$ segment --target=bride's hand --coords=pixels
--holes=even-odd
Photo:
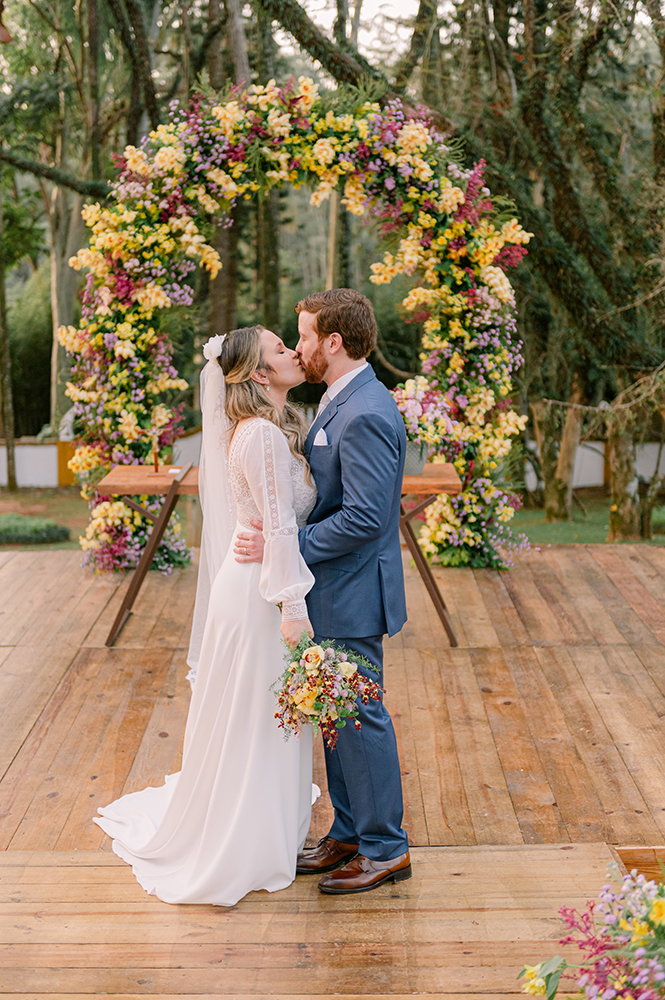
[[[304,632],[309,634],[313,639],[314,633],[311,624],[308,618],[292,621],[282,621],[280,630],[283,637],[287,644],[294,648],[299,642]]]
[[[234,552],[236,557],[236,561],[240,563],[262,562],[264,550],[264,537],[262,533],[263,522],[251,520],[250,523],[253,527],[257,528],[257,532],[238,532],[234,546]]]

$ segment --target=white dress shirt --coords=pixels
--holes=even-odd
[[[327,389],[322,398],[323,407],[319,406],[317,417],[338,394],[360,373],[368,367],[368,361],[362,365],[350,371],[336,379]],[[327,436],[324,428],[320,428],[315,437],[313,442],[313,446],[326,446],[328,442]]]

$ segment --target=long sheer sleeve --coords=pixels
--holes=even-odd
[[[259,590],[262,597],[270,603],[281,603],[283,620],[298,620],[307,618],[306,596],[315,581],[301,554],[298,541],[298,530],[294,508],[291,468],[292,456],[286,439],[279,428],[267,421],[262,420],[257,422],[244,447],[241,462],[242,469],[263,522],[265,544]]]

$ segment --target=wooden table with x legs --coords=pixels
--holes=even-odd
[[[106,496],[122,496],[123,502],[152,521],[153,526],[150,536],[106,641],[108,647],[113,645],[130,615],[135,601],[180,495],[198,495],[198,467],[189,463],[184,466],[162,466],[157,474],[148,466],[116,466],[102,479],[97,488],[98,494]],[[402,496],[412,495],[426,497],[413,508],[408,510],[401,504],[400,529],[452,646],[458,645],[450,616],[430,568],[418,544],[411,521],[441,494],[455,495],[461,492],[462,484],[452,464],[426,465],[422,474],[403,477]],[[149,512],[132,497],[162,495],[166,498],[158,515]]]
[[[402,497],[412,495],[426,497],[410,509],[406,510],[403,500],[401,506],[400,529],[452,647],[458,647],[458,642],[450,616],[433,574],[414,533],[411,521],[422,512],[442,494],[457,495],[462,491],[462,483],[453,465],[449,463],[427,464],[421,474],[403,476]]]

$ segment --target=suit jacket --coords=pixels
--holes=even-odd
[[[309,616],[316,634],[328,638],[354,638],[397,633],[407,620],[399,532],[400,501],[406,446],[405,425],[390,394],[369,366],[349,383],[313,422],[304,447],[318,489],[318,500],[306,526],[299,531],[300,550],[316,581],[307,598]],[[313,446],[314,437],[323,427],[329,442],[324,446]]]

